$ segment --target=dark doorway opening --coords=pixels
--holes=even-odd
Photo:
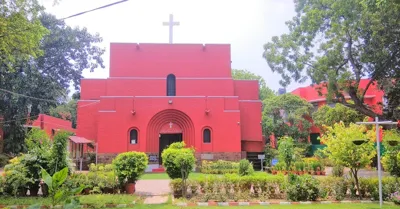
[[[162,134],[160,135],[159,146],[159,162],[160,166],[162,163],[162,159],[161,155],[163,150],[169,146],[171,144],[175,142],[181,142],[182,140],[182,133],[177,133],[179,134]]]

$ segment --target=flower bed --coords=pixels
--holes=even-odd
[[[271,200],[287,199],[293,201],[333,200],[334,201],[356,198],[356,191],[353,183],[348,179],[337,177],[313,177],[309,175],[298,176],[292,175],[288,176],[276,175],[259,174],[241,177],[235,174],[228,174],[219,177],[211,176],[188,180],[188,186],[187,199],[192,202],[205,202],[210,201],[221,202],[264,201]],[[378,186],[377,178],[360,178],[360,194],[362,198],[377,200],[378,196],[377,190]],[[392,195],[395,191],[395,179],[391,177],[385,177],[383,180],[383,196],[386,200],[390,200]],[[182,198],[182,181],[179,179],[173,179],[170,184],[172,190],[175,198]]]

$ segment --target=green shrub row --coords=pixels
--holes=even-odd
[[[297,176],[293,175],[286,176],[280,175],[268,175],[264,174],[256,174],[248,176],[240,176],[236,174],[228,174],[221,176],[207,176],[195,179],[188,180],[188,185],[187,198],[196,201],[246,201],[257,200],[264,201],[272,199],[287,199],[291,201],[335,200],[339,200],[357,198],[354,183],[349,179],[341,177],[315,177],[308,175]],[[377,178],[360,178],[360,194],[362,198],[377,200],[379,199],[378,192],[378,182]],[[394,177],[383,177],[383,196],[385,200],[389,200],[391,196],[396,190],[396,182]],[[171,181],[170,186],[176,198],[182,197],[182,179],[175,179]]]
[[[234,173],[238,173],[239,165],[239,163],[238,162],[226,161],[222,160],[214,161],[209,161],[203,160],[201,166],[201,173],[210,174],[221,174]]]

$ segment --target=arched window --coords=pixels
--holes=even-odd
[[[138,131],[136,129],[132,129],[130,132],[130,144],[138,144]]]
[[[207,128],[203,130],[203,143],[211,143],[211,133],[210,129]]]
[[[171,74],[170,73],[167,77],[167,96],[176,96],[176,80],[175,75]]]

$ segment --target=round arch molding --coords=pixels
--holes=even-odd
[[[191,119],[188,115],[181,111],[174,109],[168,109],[159,112],[152,117],[148,124],[147,129],[147,141],[146,152],[159,152],[159,135],[161,130],[165,124],[172,123],[178,125],[182,130],[182,138],[186,145],[191,147],[195,145],[195,131],[193,123]]]

